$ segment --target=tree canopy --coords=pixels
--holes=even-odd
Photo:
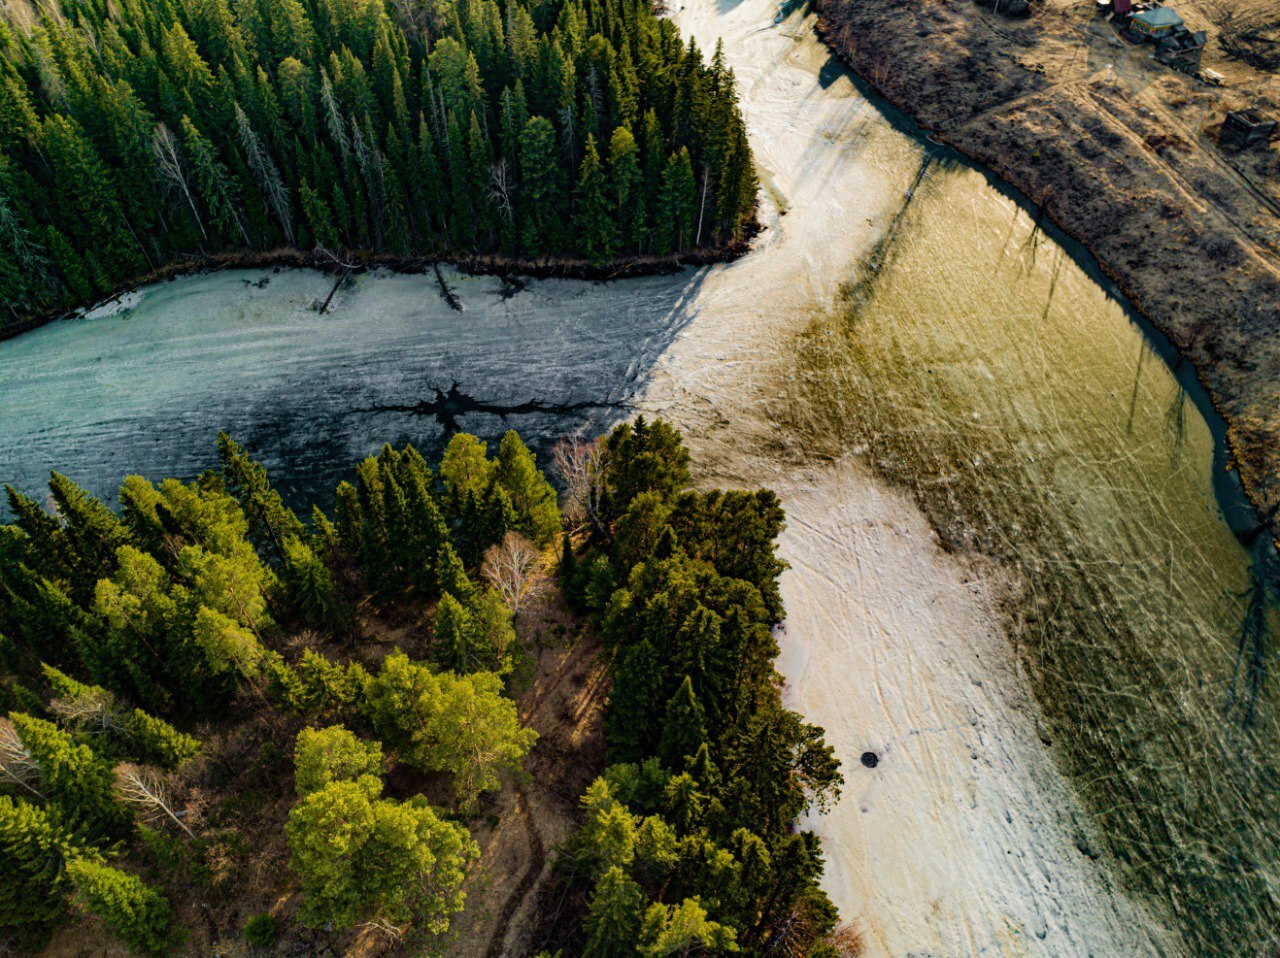
[[[9,322],[94,297],[173,261],[219,252],[320,246],[396,254],[485,252],[515,257],[569,256],[594,262],[724,244],[740,237],[755,214],[756,178],[730,71],[718,53],[708,61],[644,0],[316,0],[171,2],[167,0],[55,0],[36,6],[6,5],[0,13],[0,299]],[[268,501],[245,509],[278,554],[288,530],[272,526]]]

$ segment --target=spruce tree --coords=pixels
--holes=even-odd
[[[265,469],[225,432],[219,432],[217,439],[218,453],[227,490],[238,502],[247,520],[250,536],[259,546],[270,550],[276,561],[285,564],[285,542],[291,538],[301,538],[304,531],[301,523],[291,509],[286,506],[278,493],[271,485]]]
[[[643,179],[639,159],[639,149],[629,129],[621,125],[614,132],[610,141],[609,156],[608,191],[620,247],[630,253],[639,254],[642,250],[646,222]]]
[[[649,902],[640,885],[633,880],[618,865],[612,865],[601,875],[592,892],[585,924],[587,937],[582,953],[584,958],[615,958],[622,955],[633,954],[643,918]]]
[[[0,933],[15,932],[29,943],[51,927],[65,910],[66,866],[67,860],[87,853],[86,849],[52,819],[46,810],[23,799],[0,795],[0,858],[5,867],[0,870]]]
[[[88,746],[76,743],[72,737],[51,723],[22,713],[13,712],[8,716],[22,744],[38,768],[39,791],[46,797],[61,823],[95,838],[119,835],[127,821],[127,813],[114,803],[112,768],[96,756]]]
[[[576,227],[579,244],[587,259],[596,264],[604,263],[614,251],[616,239],[616,225],[610,214],[606,192],[606,180],[603,165],[599,157],[594,136],[588,135],[584,157],[580,167],[577,194]]]
[[[77,899],[85,909],[99,918],[124,942],[138,952],[148,954],[163,954],[171,942],[172,914],[168,903],[161,894],[133,875],[91,859],[81,858],[68,862],[67,874],[75,889]]]
[[[690,677],[686,675],[675,694],[666,705],[665,722],[657,753],[667,768],[676,769],[683,767],[687,757],[693,757],[707,741],[707,733],[705,711],[695,695]]]
[[[658,228],[656,242],[659,250],[668,252],[680,250],[694,243],[697,207],[696,188],[691,162],[687,148],[682,147],[680,151],[670,156],[664,169],[656,222]]]

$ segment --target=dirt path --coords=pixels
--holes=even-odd
[[[553,639],[538,651],[534,679],[517,701],[522,723],[538,731],[540,738],[526,765],[529,777],[500,794],[487,821],[472,830],[482,849],[482,863],[470,878],[466,911],[454,924],[455,940],[449,954],[457,958],[523,958],[531,952],[540,922],[534,912],[542,886],[552,872],[555,848],[567,838],[575,826],[578,798],[603,765],[602,711],[608,688],[607,673],[599,661],[599,643],[591,636],[570,640],[567,634]],[[557,628],[568,628],[572,623],[564,608],[549,606],[522,614],[521,633],[527,639],[536,632],[554,637]]]

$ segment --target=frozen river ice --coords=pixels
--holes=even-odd
[[[53,324],[0,346],[0,464],[4,480],[26,491],[39,490],[52,467],[68,473],[99,495],[111,495],[127,470],[158,476],[191,476],[210,463],[216,431],[224,428],[262,456],[295,504],[327,499],[340,477],[384,441],[411,441],[430,451],[453,426],[493,439],[514,426],[543,450],[558,436],[582,427],[597,431],[626,413],[625,402],[685,321],[701,277],[693,272],[611,285],[529,280],[519,292],[496,278],[447,274],[465,309],[454,312],[440,295],[434,278],[377,272],[355,277],[322,317],[310,308],[333,284],[329,277],[310,270],[221,272],[146,287],[130,300],[130,308]],[[530,402],[543,411],[507,413]]]

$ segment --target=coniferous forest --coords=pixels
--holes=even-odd
[[[6,306],[0,325],[86,301],[175,263],[196,262],[211,254],[286,249],[376,252],[392,256],[495,254],[517,260],[567,258],[594,263],[727,244],[741,237],[753,218],[757,184],[732,79],[719,54],[708,60],[643,0],[165,0],[14,0],[0,9],[0,301]]]
[[[433,469],[412,447],[382,447],[335,490],[333,509],[299,517],[272,487],[266,471],[227,435],[219,437],[216,464],[193,481],[125,479],[114,510],[55,472],[44,504],[8,488],[13,523],[0,530],[0,803],[0,945],[36,953],[58,928],[102,929],[138,954],[482,954],[485,943],[463,937],[492,878],[481,847],[499,847],[503,815],[522,816],[530,793],[552,796],[567,768],[581,777],[568,803],[575,829],[549,853],[550,870],[526,932],[530,956],[788,955],[833,958],[856,953],[819,883],[824,862],[815,835],[797,828],[798,817],[835,799],[842,776],[821,731],[781,705],[772,626],[782,615],[774,542],[784,518],[773,492],[691,492],[683,439],[669,425],[639,419],[594,442],[567,440],[554,453],[559,496],[514,431],[491,453],[475,436],[455,434]],[[542,744],[528,717],[565,666],[541,668],[547,642],[580,647],[600,671],[599,747],[543,757],[538,782],[524,771]],[[571,628],[538,631],[547,609],[559,609]]]

